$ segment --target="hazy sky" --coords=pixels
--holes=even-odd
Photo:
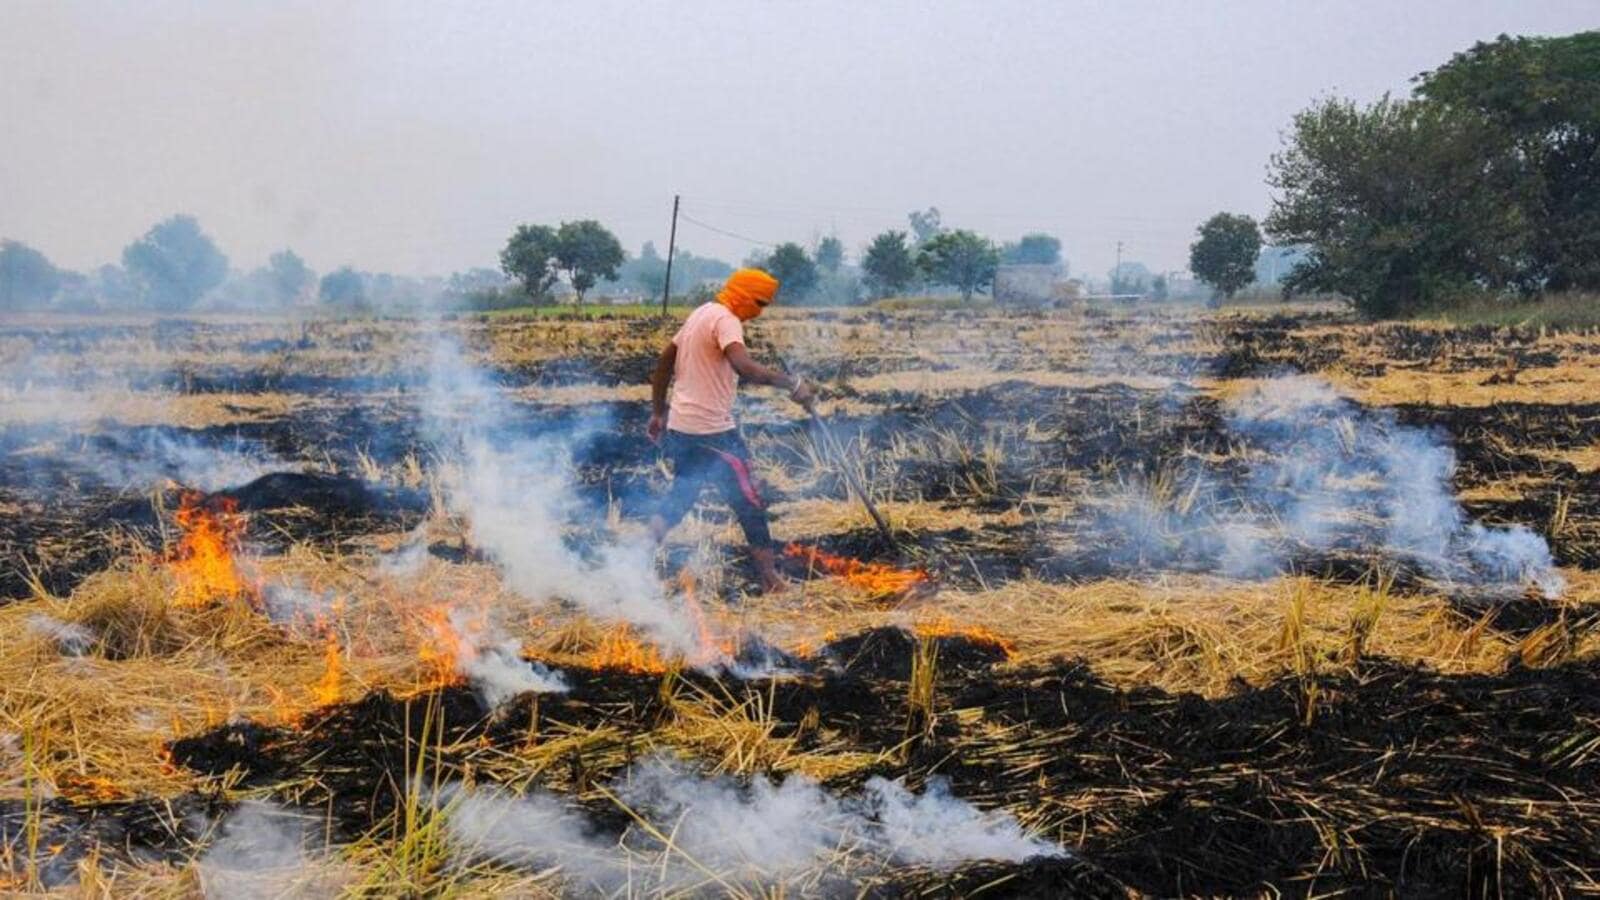
[[[239,268],[258,266],[271,251],[290,245],[321,271],[343,264],[418,275],[491,264],[515,223],[598,217],[635,253],[644,239],[665,247],[673,192],[695,220],[759,241],[803,240],[836,231],[852,253],[884,227],[904,228],[906,211],[936,204],[947,223],[1006,239],[1034,229],[1058,234],[1074,271],[1105,272],[1121,239],[1126,255],[1160,269],[1183,267],[1195,224],[1214,211],[1266,212],[1265,166],[1292,114],[1326,92],[1366,98],[1407,89],[1409,77],[1497,33],[1558,34],[1600,26],[1596,0],[1301,2],[457,3],[77,2],[0,0],[0,235],[30,242],[63,266],[84,268],[119,259],[122,246],[171,212],[193,212]],[[739,261],[756,245],[681,223],[678,246]]]

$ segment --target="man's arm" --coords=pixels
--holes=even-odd
[[[742,378],[753,383],[774,386],[791,392],[791,398],[802,405],[809,406],[814,396],[809,386],[804,383],[802,379],[759,364],[751,357],[743,344],[738,342],[727,345],[724,351],[731,365]]]
[[[652,394],[652,414],[646,433],[652,441],[658,440],[665,427],[665,421],[667,410],[667,389],[674,373],[677,348],[675,343],[669,342],[661,352],[651,378]]]

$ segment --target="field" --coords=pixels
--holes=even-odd
[[[1568,896],[1600,891],[1600,332],[1587,328],[1356,322],[1334,307],[1023,311],[779,311],[751,325],[752,352],[825,383],[830,446],[794,405],[765,389],[746,390],[741,413],[792,587],[758,596],[732,517],[709,496],[657,554],[641,524],[667,480],[644,433],[653,356],[672,329],[650,316],[449,320],[0,320],[0,779],[0,876],[8,888],[79,895],[948,896]],[[848,491],[849,466],[891,522],[886,540]]]

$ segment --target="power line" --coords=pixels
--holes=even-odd
[[[761,246],[776,247],[775,243],[752,238],[748,236],[720,228],[698,220],[681,211],[678,216],[681,220],[698,226],[712,232]]]

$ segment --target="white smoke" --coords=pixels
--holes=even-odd
[[[945,778],[931,778],[922,796],[913,795],[901,782],[874,777],[866,783],[871,812],[878,822],[877,838],[885,856],[897,861],[943,867],[972,859],[1018,862],[1038,856],[1057,857],[1065,855],[1065,850],[1027,835],[1012,816],[984,813],[952,794]]]
[[[419,527],[394,550],[379,557],[376,566],[378,573],[384,577],[399,580],[414,578],[422,571],[426,563],[428,548],[427,535],[424,527]]]
[[[27,623],[28,630],[53,642],[61,654],[68,656],[82,656],[95,644],[96,636],[92,631],[83,625],[64,621],[42,613],[36,613],[29,616]]]
[[[777,783],[758,776],[746,787],[727,777],[703,777],[659,756],[642,762],[611,787],[616,799],[651,826],[635,826],[618,839],[599,835],[584,816],[548,793],[514,797],[496,788],[450,789],[449,832],[465,854],[524,866],[559,864],[569,877],[606,892],[631,887],[684,889],[704,884],[710,872],[730,881],[772,884],[810,870],[875,869],[898,863],[948,868],[977,859],[1018,862],[1032,857],[1065,855],[1060,847],[1027,835],[1009,813],[984,813],[950,794],[946,782],[932,781],[920,797],[899,783],[873,777],[859,797],[837,797],[806,776],[792,775]],[[660,838],[670,834],[670,847]]]
[[[324,629],[338,613],[339,595],[332,591],[314,592],[297,584],[287,583],[274,583],[266,586],[262,592],[262,607],[270,622],[294,633],[303,635]]]
[[[183,486],[210,492],[241,486],[272,472],[304,470],[303,464],[289,461],[257,444],[238,439],[211,446],[191,436],[148,431],[143,433],[136,449],[120,448],[115,452],[98,454],[95,459],[100,472],[109,484],[138,487],[172,480]]]
[[[567,691],[568,687],[561,672],[549,669],[540,663],[522,658],[520,643],[486,620],[485,616],[474,616],[459,607],[448,612],[448,626],[451,632],[442,642],[454,648],[456,671],[470,681],[487,707],[492,709],[523,693],[557,693]]]
[[[336,866],[315,857],[307,850],[319,821],[263,801],[244,801],[217,826],[215,840],[197,862],[202,895],[209,898],[233,898],[337,897],[345,880]]]
[[[654,567],[654,547],[646,536],[620,540],[599,536],[582,552],[565,541],[566,526],[582,517],[582,507],[573,489],[571,447],[586,435],[611,424],[591,417],[558,435],[525,436],[508,434],[504,427],[512,412],[500,391],[464,359],[456,346],[441,342],[435,352],[425,411],[439,447],[453,458],[443,477],[450,509],[468,521],[473,544],[499,565],[510,588],[534,601],[566,600],[601,620],[627,622],[670,653],[688,656],[698,651],[698,636],[692,618],[664,589]]]
[[[1255,576],[1283,570],[1296,551],[1375,547],[1390,558],[1409,561],[1440,582],[1478,586],[1531,585],[1553,598],[1565,587],[1545,539],[1524,526],[1495,527],[1469,521],[1453,491],[1455,451],[1436,433],[1399,423],[1390,411],[1365,409],[1343,397],[1326,381],[1310,376],[1286,376],[1269,380],[1230,401],[1226,410],[1229,429],[1246,440],[1248,455],[1247,491],[1242,503],[1202,504],[1183,511],[1139,488],[1121,503],[1118,523],[1144,558],[1160,560],[1183,553],[1226,575]]]

